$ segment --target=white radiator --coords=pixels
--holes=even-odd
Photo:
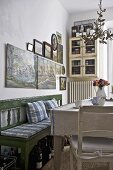
[[[71,103],[75,101],[76,100],[81,100],[91,98],[94,96],[94,91],[93,82],[91,81],[72,81],[70,82],[69,83],[69,92],[68,90],[69,94],[68,92],[69,96],[69,103]]]

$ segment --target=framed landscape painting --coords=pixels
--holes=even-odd
[[[63,63],[63,45],[59,44],[58,43],[57,55],[57,59],[58,63],[64,64]]]
[[[56,89],[56,75],[55,68],[55,64],[54,62],[43,57],[38,56],[38,66],[37,64],[38,70],[37,79],[38,83],[37,88],[40,89]]]
[[[7,43],[6,56],[6,78],[5,85],[6,87],[21,88],[36,88],[36,71],[37,59],[34,54],[28,51],[23,50],[12,45],[8,44]]]

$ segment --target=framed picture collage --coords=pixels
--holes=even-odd
[[[28,88],[47,89],[56,89],[56,75],[64,75],[65,73],[65,68],[63,64],[62,65],[63,61],[63,57],[58,60],[61,61],[62,61],[62,63],[58,62],[60,63],[57,62],[57,57],[56,56],[56,61],[54,61],[51,55],[52,51],[52,47],[53,46],[46,42],[41,43],[41,42],[35,39],[33,40],[33,44],[29,43],[27,43],[27,51],[14,46],[10,44],[7,44],[6,53],[6,67],[5,86],[11,88]],[[60,44],[57,44],[57,49],[59,45]],[[56,48],[55,46],[54,51]]]
[[[38,40],[37,39],[33,39],[33,43],[29,43],[29,42],[25,45],[27,45],[27,50],[31,52],[32,52],[37,55],[42,56],[49,59],[61,64],[63,64],[63,50],[62,39],[62,35],[58,32],[57,31],[55,35],[54,32],[51,36],[51,43],[49,43],[45,41],[41,42]]]

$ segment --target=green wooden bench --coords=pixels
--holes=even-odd
[[[26,106],[28,102],[33,102],[43,100],[50,100],[54,98],[56,99],[60,107],[61,104],[62,106],[62,95],[60,94],[57,95],[41,96],[25,98],[21,98],[4,100],[0,100],[0,119],[1,121],[0,126],[1,124],[0,133],[0,143],[1,147],[2,145],[14,147],[21,148],[21,161],[20,159],[21,165],[21,170],[28,170],[28,167],[29,155],[34,146],[35,145],[36,145],[39,140],[46,136],[51,134],[51,126],[48,127],[33,135],[29,138],[25,138],[19,137],[2,135],[1,133],[4,130],[14,127],[16,127],[25,123],[27,123],[26,114]],[[14,116],[15,115],[17,116]]]

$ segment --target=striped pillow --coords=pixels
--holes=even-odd
[[[54,99],[50,100],[44,101],[45,106],[47,110],[52,109],[59,106],[58,105],[58,104],[56,100]]]
[[[27,114],[28,122],[31,123],[36,123],[48,118],[45,106],[43,102],[44,101],[36,101],[38,102],[28,103],[28,110]]]

